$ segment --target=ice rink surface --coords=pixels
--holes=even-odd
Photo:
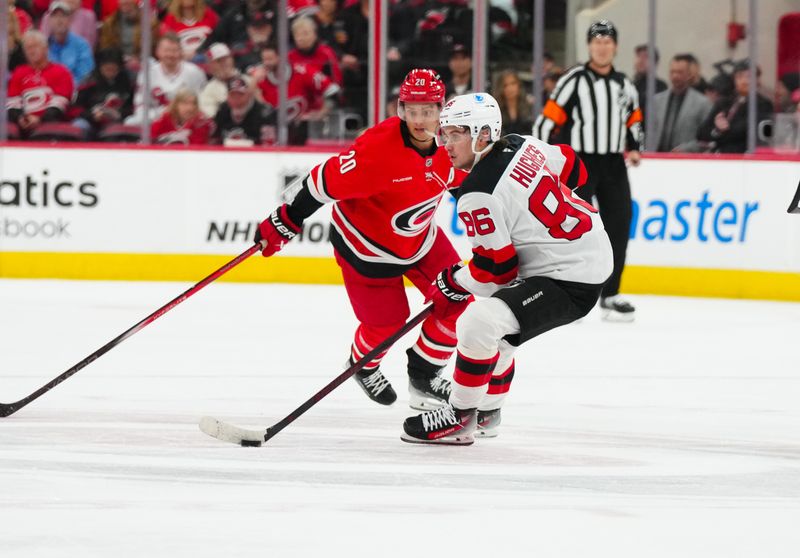
[[[465,447],[416,446],[400,442],[401,422],[408,415],[404,349],[414,340],[407,336],[384,360],[384,370],[401,396],[393,408],[375,406],[350,380],[262,448],[241,448],[204,436],[196,424],[205,413],[246,426],[266,426],[280,419],[337,375],[346,356],[355,324],[342,287],[213,284],[12,417],[0,419],[0,555],[4,557],[405,557],[438,555],[457,557],[798,557],[800,543],[800,304],[633,296],[639,312],[635,324],[606,324],[595,311],[582,322],[546,334],[521,348],[500,437]],[[0,280],[0,401],[12,402],[35,390],[181,292],[187,285],[172,283],[114,283]],[[421,299],[412,293],[412,312],[421,309]]]

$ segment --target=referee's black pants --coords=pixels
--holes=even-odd
[[[596,197],[596,205],[611,243],[613,253],[614,265],[612,274],[603,287],[601,297],[608,297],[618,294],[622,272],[624,268],[632,214],[631,194],[625,161],[622,154],[606,154],[602,155],[579,153],[580,158],[585,164],[588,174],[588,183],[574,191],[581,198],[593,204],[592,198]]]

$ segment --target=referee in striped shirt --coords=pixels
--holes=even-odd
[[[577,195],[591,203],[594,197],[613,249],[615,269],[603,288],[600,302],[604,318],[613,321],[633,321],[635,308],[619,296],[619,287],[626,254],[632,210],[630,187],[623,152],[627,150],[629,163],[635,166],[640,162],[640,147],[643,141],[641,112],[635,87],[627,77],[614,69],[613,62],[617,48],[617,30],[611,22],[602,20],[590,25],[587,38],[590,58],[588,64],[575,66],[562,76],[533,127],[533,135],[550,143],[569,143],[578,154],[588,170],[588,182],[576,191]]]

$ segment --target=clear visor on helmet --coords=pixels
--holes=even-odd
[[[438,124],[439,115],[441,111],[440,105],[436,103],[418,103],[398,101],[398,115],[402,120],[418,122],[435,122]]]
[[[472,136],[468,127],[464,126],[445,126],[439,128],[436,138],[437,141],[437,145],[446,147],[449,144],[453,145],[459,143],[472,140]]]

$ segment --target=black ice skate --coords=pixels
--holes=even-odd
[[[370,399],[382,405],[390,405],[396,401],[397,395],[389,382],[380,371],[380,368],[368,370],[363,370],[356,373],[353,378],[364,391]],[[349,360],[347,367],[351,365]]]
[[[475,437],[486,438],[498,437],[498,430],[501,423],[501,409],[495,409],[493,410],[478,410],[477,415],[477,429],[475,433]]]
[[[450,381],[437,375],[432,377],[425,378],[417,376],[409,376],[409,406],[414,409],[424,411],[438,408],[447,404],[452,388]]]
[[[618,322],[632,322],[635,317],[635,308],[627,301],[617,295],[609,297],[601,298],[600,305],[602,312],[602,318],[607,321]]]
[[[406,419],[403,424],[404,432],[401,436],[401,440],[412,443],[452,445],[468,445],[474,442],[473,434],[476,428],[476,409],[463,410],[454,408],[448,404],[437,409]]]
[[[441,377],[442,368],[428,361],[417,354],[411,347],[406,351],[408,358],[409,392],[409,406],[414,409],[425,411],[435,409],[447,404],[452,389],[450,381]]]

